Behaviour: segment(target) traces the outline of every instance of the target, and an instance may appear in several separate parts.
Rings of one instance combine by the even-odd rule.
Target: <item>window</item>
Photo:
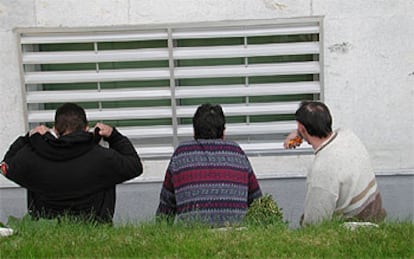
[[[208,102],[222,105],[226,118],[226,138],[237,141],[248,154],[269,154],[282,151],[282,142],[286,134],[295,128],[294,114],[301,100],[321,99],[321,18],[306,18],[308,19],[251,21],[150,27],[100,28],[25,30],[18,30],[21,49],[22,67],[26,97],[28,128],[41,123],[51,124],[57,106],[65,102],[75,102],[85,108],[91,125],[98,121],[113,125],[130,138],[143,158],[158,158],[170,156],[180,141],[192,138],[192,117],[199,104]]]

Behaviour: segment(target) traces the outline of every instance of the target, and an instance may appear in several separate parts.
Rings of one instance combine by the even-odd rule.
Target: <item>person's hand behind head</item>
[[[47,133],[50,129],[44,125],[39,125],[37,126],[31,130],[30,129],[29,136],[35,135],[33,134],[40,133],[38,134],[43,135]]]
[[[103,123],[97,123],[94,128],[95,128],[96,131],[96,128],[99,128],[99,130],[98,134],[103,137],[109,137],[112,133],[113,129],[114,128],[110,126]]]

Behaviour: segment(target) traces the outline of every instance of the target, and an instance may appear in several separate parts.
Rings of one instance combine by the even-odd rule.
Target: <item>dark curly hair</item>
[[[220,105],[212,105],[208,103],[207,104],[203,104],[199,106],[193,118],[194,138],[197,139],[213,139],[222,138],[224,133],[225,125],[225,118],[224,114]]]

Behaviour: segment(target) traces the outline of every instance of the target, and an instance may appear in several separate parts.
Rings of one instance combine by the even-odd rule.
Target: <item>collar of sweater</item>
[[[337,132],[333,132],[319,147],[315,149],[315,155],[330,143],[335,139],[338,133]]]

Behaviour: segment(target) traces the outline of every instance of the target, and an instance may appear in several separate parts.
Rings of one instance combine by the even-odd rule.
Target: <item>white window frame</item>
[[[242,96],[246,98],[259,95],[314,94],[323,100],[323,48],[322,17],[310,17],[306,18],[282,19],[170,25],[87,28],[72,28],[16,29],[20,51],[21,71],[25,99],[27,105],[26,112],[27,128],[38,123],[53,122],[54,110],[37,110],[32,108],[40,104],[57,102],[118,101],[162,99],[171,99],[171,106],[139,108],[86,109],[87,116],[90,121],[97,120],[164,118],[171,118],[172,124],[168,126],[119,127],[120,132],[133,139],[147,138],[149,145],[136,145],[137,150],[142,158],[164,158],[170,156],[182,138],[192,138],[192,125],[180,125],[177,121],[181,118],[191,118],[197,106],[181,106],[175,101],[182,98],[213,97],[229,97]],[[282,43],[261,45],[198,47],[175,47],[173,40],[199,38],[244,37],[272,35],[305,34],[317,33],[320,41],[314,42]],[[197,67],[176,67],[174,61],[178,59],[206,58],[213,57],[246,57],[273,55],[297,55],[299,54],[312,54],[319,55],[319,61],[244,65]],[[262,84],[228,85],[219,86],[215,85],[191,87],[180,87],[175,84],[180,79],[243,76],[290,75],[294,74],[317,74],[320,80],[314,81]],[[152,40],[168,40],[168,48],[139,49],[131,50],[36,52],[32,48],[38,44],[57,43],[80,43],[119,42],[135,40]],[[44,72],[38,70],[39,64],[82,63],[136,61],[142,60],[169,60],[169,68],[72,71]],[[170,86],[155,88],[119,89],[68,91],[39,91],[33,90],[46,83],[63,83],[94,82],[98,84],[107,81],[147,80],[164,79],[170,82]],[[294,102],[227,104],[222,105],[226,117],[239,115],[246,116],[274,114],[294,114],[299,104],[299,100]],[[245,123],[226,123],[226,136],[230,139],[235,136],[254,134],[287,134],[296,128],[296,121],[281,121],[283,122]],[[249,155],[288,154],[311,151],[310,146],[306,144],[294,151],[283,150],[281,139],[274,141],[270,140],[263,142],[240,141],[240,145]],[[161,145],[151,145],[151,140],[172,136],[172,142]]]

